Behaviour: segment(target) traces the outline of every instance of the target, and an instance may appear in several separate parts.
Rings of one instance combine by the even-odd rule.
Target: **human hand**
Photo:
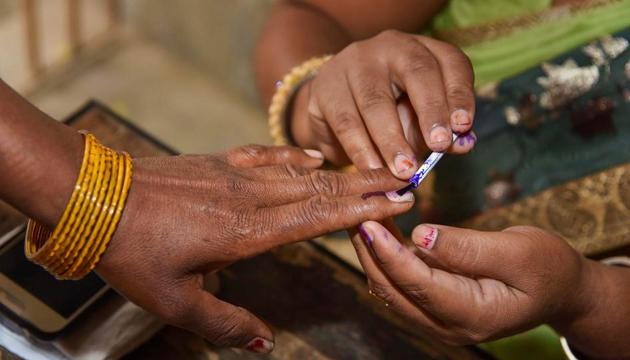
[[[320,69],[315,77],[300,88],[295,99],[291,129],[298,146],[321,149],[327,159],[338,165],[351,162],[361,169],[383,168],[383,160],[394,175],[401,179],[409,179],[418,168],[416,156],[427,150],[466,153],[472,149],[476,138],[472,132],[451,146],[452,132],[467,133],[472,129],[475,106],[473,87],[473,71],[468,58],[456,47],[427,37],[388,30],[368,40],[353,43],[336,55]]]
[[[371,291],[388,304],[390,308],[409,318],[416,324],[434,334],[444,342],[460,345],[482,342],[514,334],[544,323],[549,323],[558,329],[565,329],[585,318],[592,307],[594,263],[583,258],[561,238],[537,228],[529,227],[512,227],[500,232],[482,232],[443,226],[421,225],[414,230],[412,238],[418,254],[405,247],[380,224],[370,221],[361,226],[362,237],[355,234],[353,242],[367,276]]]
[[[273,347],[273,334],[265,324],[248,311],[221,301],[202,289],[202,276],[235,261],[256,255],[279,245],[315,237],[328,232],[349,227],[369,219],[379,219],[406,211],[412,206],[414,196],[400,197],[398,204],[381,195],[362,199],[361,194],[381,190],[392,190],[404,185],[385,170],[343,174],[315,169],[324,162],[320,153],[288,147],[247,146],[216,155],[209,155],[144,158],[134,160],[134,179],[122,220],[109,247],[97,268],[98,274],[128,299],[162,318],[168,323],[194,331],[216,345],[243,347],[256,352],[269,352]]]

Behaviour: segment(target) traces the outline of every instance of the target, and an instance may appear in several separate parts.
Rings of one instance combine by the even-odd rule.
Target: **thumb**
[[[222,301],[205,291],[200,289],[194,291],[191,300],[193,309],[185,326],[194,331],[216,346],[245,348],[250,351],[258,353],[270,353],[274,347],[273,334],[269,327],[247,310]]]
[[[505,281],[509,279],[510,270],[515,268],[515,262],[518,258],[518,242],[513,238],[520,235],[501,232],[487,232],[437,225],[422,224],[416,227],[412,233],[412,240],[414,244],[420,251],[420,256],[427,262],[450,271],[470,275],[487,277]]]

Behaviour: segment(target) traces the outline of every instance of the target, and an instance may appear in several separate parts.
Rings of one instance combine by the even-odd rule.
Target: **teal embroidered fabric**
[[[435,204],[445,223],[456,223],[494,206],[503,205],[568,181],[630,161],[630,49],[628,45],[630,27],[620,32],[574,50],[543,65],[502,82],[488,95],[478,97],[474,127],[478,140],[473,152],[464,156],[446,156],[437,167],[436,194]]]

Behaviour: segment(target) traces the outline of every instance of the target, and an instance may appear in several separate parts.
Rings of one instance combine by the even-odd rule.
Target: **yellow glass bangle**
[[[72,213],[66,227],[66,231],[57,239],[50,258],[45,264],[52,272],[57,267],[62,265],[63,259],[66,249],[80,233],[80,229],[85,223],[89,213],[93,210],[93,198],[95,190],[99,188],[101,181],[99,174],[101,170],[105,165],[105,154],[101,146],[96,143],[91,151],[94,155],[95,162],[87,170],[90,180],[89,184],[85,190],[84,195],[80,200],[81,202],[77,212]]]
[[[102,152],[101,161],[96,174],[96,184],[94,190],[90,192],[87,198],[88,205],[78,221],[79,222],[75,233],[71,233],[67,239],[72,239],[76,238],[80,241],[68,241],[61,245],[63,256],[58,257],[59,261],[56,265],[51,267],[51,271],[58,273],[64,273],[71,265],[74,260],[75,248],[83,246],[84,239],[88,236],[91,231],[96,218],[100,213],[100,204],[104,198],[108,183],[109,182],[113,152],[109,148],[102,147]]]
[[[84,157],[74,190],[57,226],[52,231],[31,219],[28,223],[25,251],[28,258],[41,265],[59,279],[80,279],[95,268],[106,250],[121,218],[126,202],[132,179],[132,159],[127,153],[120,154],[100,144],[92,135],[86,134]]]
[[[55,253],[57,253],[59,246],[59,242],[63,240],[75,220],[76,215],[84,201],[87,189],[92,180],[90,173],[84,169],[90,169],[98,158],[98,154],[94,153],[93,144],[95,139],[91,136],[91,141],[88,142],[89,134],[86,138],[86,147],[90,146],[87,152],[87,159],[79,175],[81,182],[77,182],[76,191],[76,197],[71,196],[71,200],[68,205],[62,216],[65,221],[61,222],[56,226],[55,231],[51,237],[56,240],[38,244],[42,246],[41,250],[36,253],[34,260],[45,267],[53,261]]]
[[[91,220],[90,227],[79,239],[79,243],[70,249],[71,253],[72,263],[58,272],[63,276],[68,275],[73,266],[78,266],[81,264],[83,256],[81,256],[80,251],[87,251],[90,245],[98,238],[102,237],[102,232],[103,220],[107,217],[106,213],[108,212],[110,202],[112,198],[115,188],[115,183],[118,176],[119,166],[118,158],[120,155],[115,152],[111,151],[110,172],[106,174],[107,180],[107,184],[101,191],[103,198],[99,197],[99,203],[97,204],[99,207],[98,216],[93,215]]]
[[[95,251],[90,253],[90,255],[86,260],[85,264],[87,267],[73,275],[75,276],[83,276],[93,270],[99,262],[102,255],[105,251],[114,233],[121,218],[131,184],[133,168],[131,158],[128,154],[124,153],[124,157],[125,173],[121,191],[117,200],[115,207],[109,214],[112,214],[113,218],[105,235],[100,243],[95,243]]]
[[[39,260],[45,254],[44,250],[37,253],[37,249],[42,247],[44,244],[38,241],[39,242],[25,242],[25,251],[27,255]],[[68,203],[70,204],[74,204],[81,191],[81,185],[85,174],[81,171],[78,176],[74,190]],[[93,138],[87,134],[84,138],[85,146],[81,169],[85,168],[88,162],[91,142]],[[67,207],[65,212],[63,212],[58,224],[62,226],[66,221],[70,213],[69,209]],[[43,235],[44,229],[37,229],[37,235]],[[35,239],[41,240],[42,236]]]
[[[275,145],[287,145],[289,142],[285,133],[285,125],[286,109],[298,87],[305,81],[316,74],[320,67],[333,57],[327,54],[326,56],[316,57],[312,58],[293,68],[286,74],[279,84],[269,106],[268,113],[268,122],[271,135]]]
[[[133,169],[133,165],[131,157],[126,153],[124,154],[125,160],[125,169],[126,169],[122,192],[120,198],[116,207],[113,220],[110,224],[108,231],[101,244],[95,256],[90,262],[88,272],[92,271],[95,268],[110,242],[123,214],[124,208],[131,185]]]
[[[122,158],[123,154],[117,154],[117,160],[118,171],[115,180],[113,178],[112,187],[113,190],[111,202],[107,208],[103,208],[103,213],[104,217],[100,229],[98,230],[96,238],[101,240],[106,234],[110,223],[113,219],[113,214],[121,191],[125,173],[125,167]],[[92,241],[82,248],[82,250],[77,259],[71,267],[65,274],[69,277],[75,276],[75,273],[82,273],[90,266],[86,264],[85,258],[89,259],[96,250],[97,245],[97,241]]]

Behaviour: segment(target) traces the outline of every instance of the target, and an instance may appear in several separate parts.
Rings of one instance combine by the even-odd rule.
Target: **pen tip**
[[[415,183],[411,183],[405,187],[401,189],[396,191],[396,192],[399,196],[403,196],[406,193],[416,188],[416,187]]]

